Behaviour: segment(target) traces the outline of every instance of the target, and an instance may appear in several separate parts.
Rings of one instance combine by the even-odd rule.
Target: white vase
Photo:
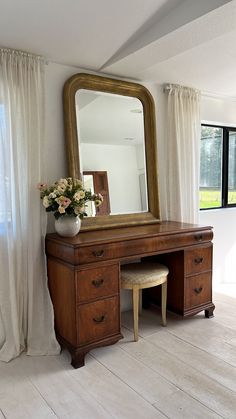
[[[55,229],[57,233],[61,236],[66,237],[73,237],[79,233],[81,225],[81,221],[79,217],[78,216],[76,217],[68,215],[64,215],[59,218],[60,219],[55,220]]]

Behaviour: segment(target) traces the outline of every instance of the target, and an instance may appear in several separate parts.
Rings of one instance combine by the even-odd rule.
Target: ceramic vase
[[[57,233],[61,236],[66,237],[73,237],[79,233],[81,225],[81,221],[79,217],[75,217],[67,214],[62,216],[59,219],[55,220],[55,229]]]

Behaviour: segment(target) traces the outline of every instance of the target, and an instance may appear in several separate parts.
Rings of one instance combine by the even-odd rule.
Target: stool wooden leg
[[[139,292],[139,315],[143,314],[142,313],[142,289],[140,289]]]
[[[139,301],[139,289],[137,288],[133,288],[133,314],[134,332],[134,340],[137,341],[138,341],[138,319]]]
[[[162,325],[165,326],[166,326],[167,322],[166,321],[166,311],[167,295],[167,280],[166,282],[162,284]]]

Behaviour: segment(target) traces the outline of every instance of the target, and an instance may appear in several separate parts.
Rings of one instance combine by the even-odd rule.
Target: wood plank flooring
[[[99,419],[117,418],[122,419],[150,419],[154,418],[189,419],[215,419],[219,418],[236,419],[236,294],[227,295],[216,293],[214,299],[216,306],[214,319],[205,319],[203,313],[188,319],[182,319],[169,313],[167,328],[161,327],[161,319],[159,311],[144,311],[140,317],[139,334],[139,342],[133,342],[132,321],[132,312],[122,313],[122,319],[124,339],[115,345],[94,350],[86,357],[86,366],[76,370],[71,367],[69,354],[64,350],[60,356],[29,357],[24,354],[7,364],[0,362],[0,419],[54,419],[58,418]]]

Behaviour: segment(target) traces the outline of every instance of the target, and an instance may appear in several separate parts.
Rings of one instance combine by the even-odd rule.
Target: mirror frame
[[[148,211],[140,213],[101,216],[97,217],[85,217],[82,222],[81,230],[95,230],[144,224],[142,225],[160,222],[160,212],[158,186],[157,163],[156,126],[154,101],[149,91],[142,85],[121,80],[84,73],[78,73],[69,78],[64,85],[63,94],[64,123],[66,146],[66,150],[68,165],[68,175],[72,177],[81,179],[79,155],[79,142],[77,126],[75,96],[78,89],[83,89],[103,92],[138,98],[141,102],[143,106],[144,129],[146,164],[147,192],[148,194]]]

